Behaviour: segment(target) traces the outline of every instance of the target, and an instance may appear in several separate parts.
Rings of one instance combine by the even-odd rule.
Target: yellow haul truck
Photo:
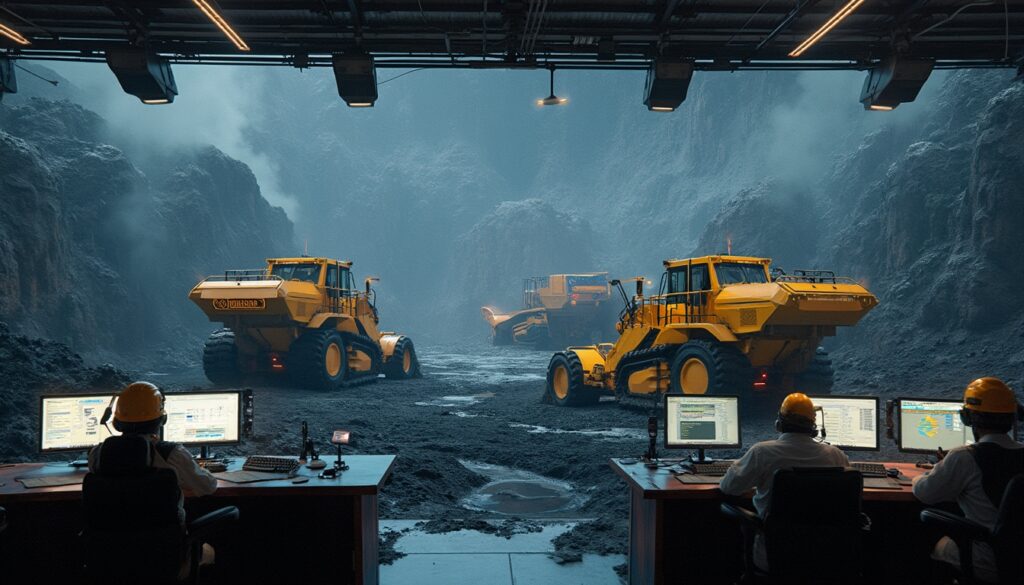
[[[571,347],[554,355],[548,366],[546,399],[563,406],[592,404],[605,394],[614,393],[624,404],[641,398],[656,399],[666,392],[693,394],[741,393],[750,389],[776,387],[820,394],[831,390],[833,379],[831,361],[819,345],[824,337],[835,335],[837,326],[853,326],[879,302],[875,296],[849,278],[838,277],[831,271],[796,271],[789,276],[776,269],[774,279],[768,258],[733,256],[708,256],[666,261],[658,295],[643,296],[643,279],[636,279],[636,295],[629,299],[619,281],[612,281],[626,302],[617,326],[620,336],[616,343]]]
[[[358,379],[371,382],[382,372],[389,378],[405,379],[419,376],[419,367],[412,341],[406,336],[378,330],[379,321],[371,279],[365,279],[365,290],[359,290],[351,273],[352,262],[323,258],[300,257],[268,259],[266,269],[228,270],[222,275],[208,277],[194,287],[188,295],[207,315],[211,321],[223,323],[225,327],[212,333],[205,344],[203,362],[205,374],[212,383],[226,385],[239,383],[246,376],[256,374],[286,374],[296,383],[313,388],[334,389]]]
[[[615,320],[615,313],[610,302],[611,292],[606,273],[556,274],[548,276],[526,278],[523,282],[523,309],[506,315],[490,305],[482,307],[481,313],[492,329],[492,340],[495,345],[525,344],[538,346],[563,347],[567,344],[593,342],[599,340],[612,331]]]

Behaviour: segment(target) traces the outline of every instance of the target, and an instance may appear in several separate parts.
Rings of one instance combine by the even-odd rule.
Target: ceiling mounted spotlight
[[[110,49],[106,53],[106,62],[126,93],[138,97],[143,103],[152,105],[172,103],[178,93],[169,61],[155,53],[139,48]]]
[[[555,68],[552,64],[548,66],[550,74],[549,96],[545,98],[536,100],[536,104],[539,106],[549,106],[564,105],[568,103],[568,98],[562,98],[555,95],[554,90],[554,78]]]
[[[909,58],[890,56],[868,71],[862,90],[860,100],[866,110],[883,111],[891,111],[901,104],[914,101],[935,66],[934,60],[929,59]]]
[[[376,72],[373,56],[362,53],[334,54],[332,61],[339,95],[349,107],[372,107],[378,98]]]
[[[658,59],[653,62],[648,70],[645,86],[644,103],[649,111],[664,112],[672,112],[685,100],[694,69],[693,62],[681,60]]]

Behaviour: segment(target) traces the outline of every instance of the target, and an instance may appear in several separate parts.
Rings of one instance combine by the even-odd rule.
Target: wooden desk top
[[[725,497],[716,484],[685,484],[674,477],[672,470],[676,468],[647,469],[642,462],[626,464],[617,459],[610,459],[609,463],[612,469],[627,482],[631,490],[641,491],[644,499],[720,499]],[[901,502],[916,501],[913,495],[911,486],[901,486],[900,490],[864,488],[864,501],[884,501]],[[888,468],[898,467],[902,475],[912,479],[925,471],[910,463],[881,462]]]
[[[287,479],[240,484],[219,480],[217,492],[207,497],[277,496],[376,495],[391,472],[395,459],[395,455],[346,455],[343,460],[350,466],[338,479],[318,479],[319,470],[312,470],[303,466],[299,468],[298,476],[310,478],[307,483],[296,484]],[[29,463],[0,468],[0,504],[13,502],[74,500],[80,498],[81,484],[54,487],[26,488],[15,478],[79,474],[83,476],[88,472],[83,468],[71,468],[65,464],[53,463]],[[228,471],[240,470],[245,457],[231,457],[228,464]],[[323,457],[328,466],[333,466],[335,456]]]

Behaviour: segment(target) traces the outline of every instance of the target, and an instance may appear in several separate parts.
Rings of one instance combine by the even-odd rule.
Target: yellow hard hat
[[[806,395],[800,392],[796,392],[788,395],[784,400],[780,408],[779,413],[782,417],[795,416],[800,416],[812,422],[816,420],[815,409],[812,400]]]
[[[1015,414],[1019,408],[1013,391],[1000,379],[992,377],[984,377],[972,381],[966,388],[964,394],[964,408],[975,412],[997,414]]]
[[[149,382],[140,381],[129,384],[117,397],[114,418],[120,422],[131,423],[147,422],[158,419],[165,415],[163,396],[155,385]]]

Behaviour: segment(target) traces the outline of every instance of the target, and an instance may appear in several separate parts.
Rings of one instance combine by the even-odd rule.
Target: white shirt
[[[986,496],[983,486],[981,472],[967,446],[953,449],[930,470],[914,479],[912,492],[922,502],[930,505],[955,501],[969,520],[976,522],[991,530],[995,525],[999,509]],[[976,577],[993,582],[998,580],[995,564],[990,548],[983,544],[975,544],[973,554],[973,561]],[[932,556],[936,559],[959,567],[959,551],[951,539],[945,537],[938,542]],[[994,443],[1006,449],[1020,449],[1024,446],[1005,434],[990,434],[980,438],[979,443]]]
[[[720,488],[723,493],[730,495],[741,495],[751,489],[756,488],[753,503],[760,517],[764,517],[767,505],[770,500],[771,484],[775,471],[782,469],[791,469],[797,467],[849,467],[848,456],[836,447],[818,442],[805,433],[784,433],[776,440],[764,441],[754,445],[738,460],[730,467],[720,483]],[[759,533],[754,542],[754,563],[763,570],[767,570],[767,558],[762,537]]]
[[[205,469],[199,467],[189,452],[181,444],[175,444],[174,448],[168,455],[166,459],[154,449],[152,467],[172,469],[176,474],[179,486],[183,492],[179,498],[178,507],[179,522],[184,525],[186,518],[184,507],[184,492],[196,496],[203,496],[211,494],[217,490],[217,479]],[[95,462],[100,445],[90,450],[89,459],[89,471],[95,471]],[[156,438],[150,438],[155,444]]]

